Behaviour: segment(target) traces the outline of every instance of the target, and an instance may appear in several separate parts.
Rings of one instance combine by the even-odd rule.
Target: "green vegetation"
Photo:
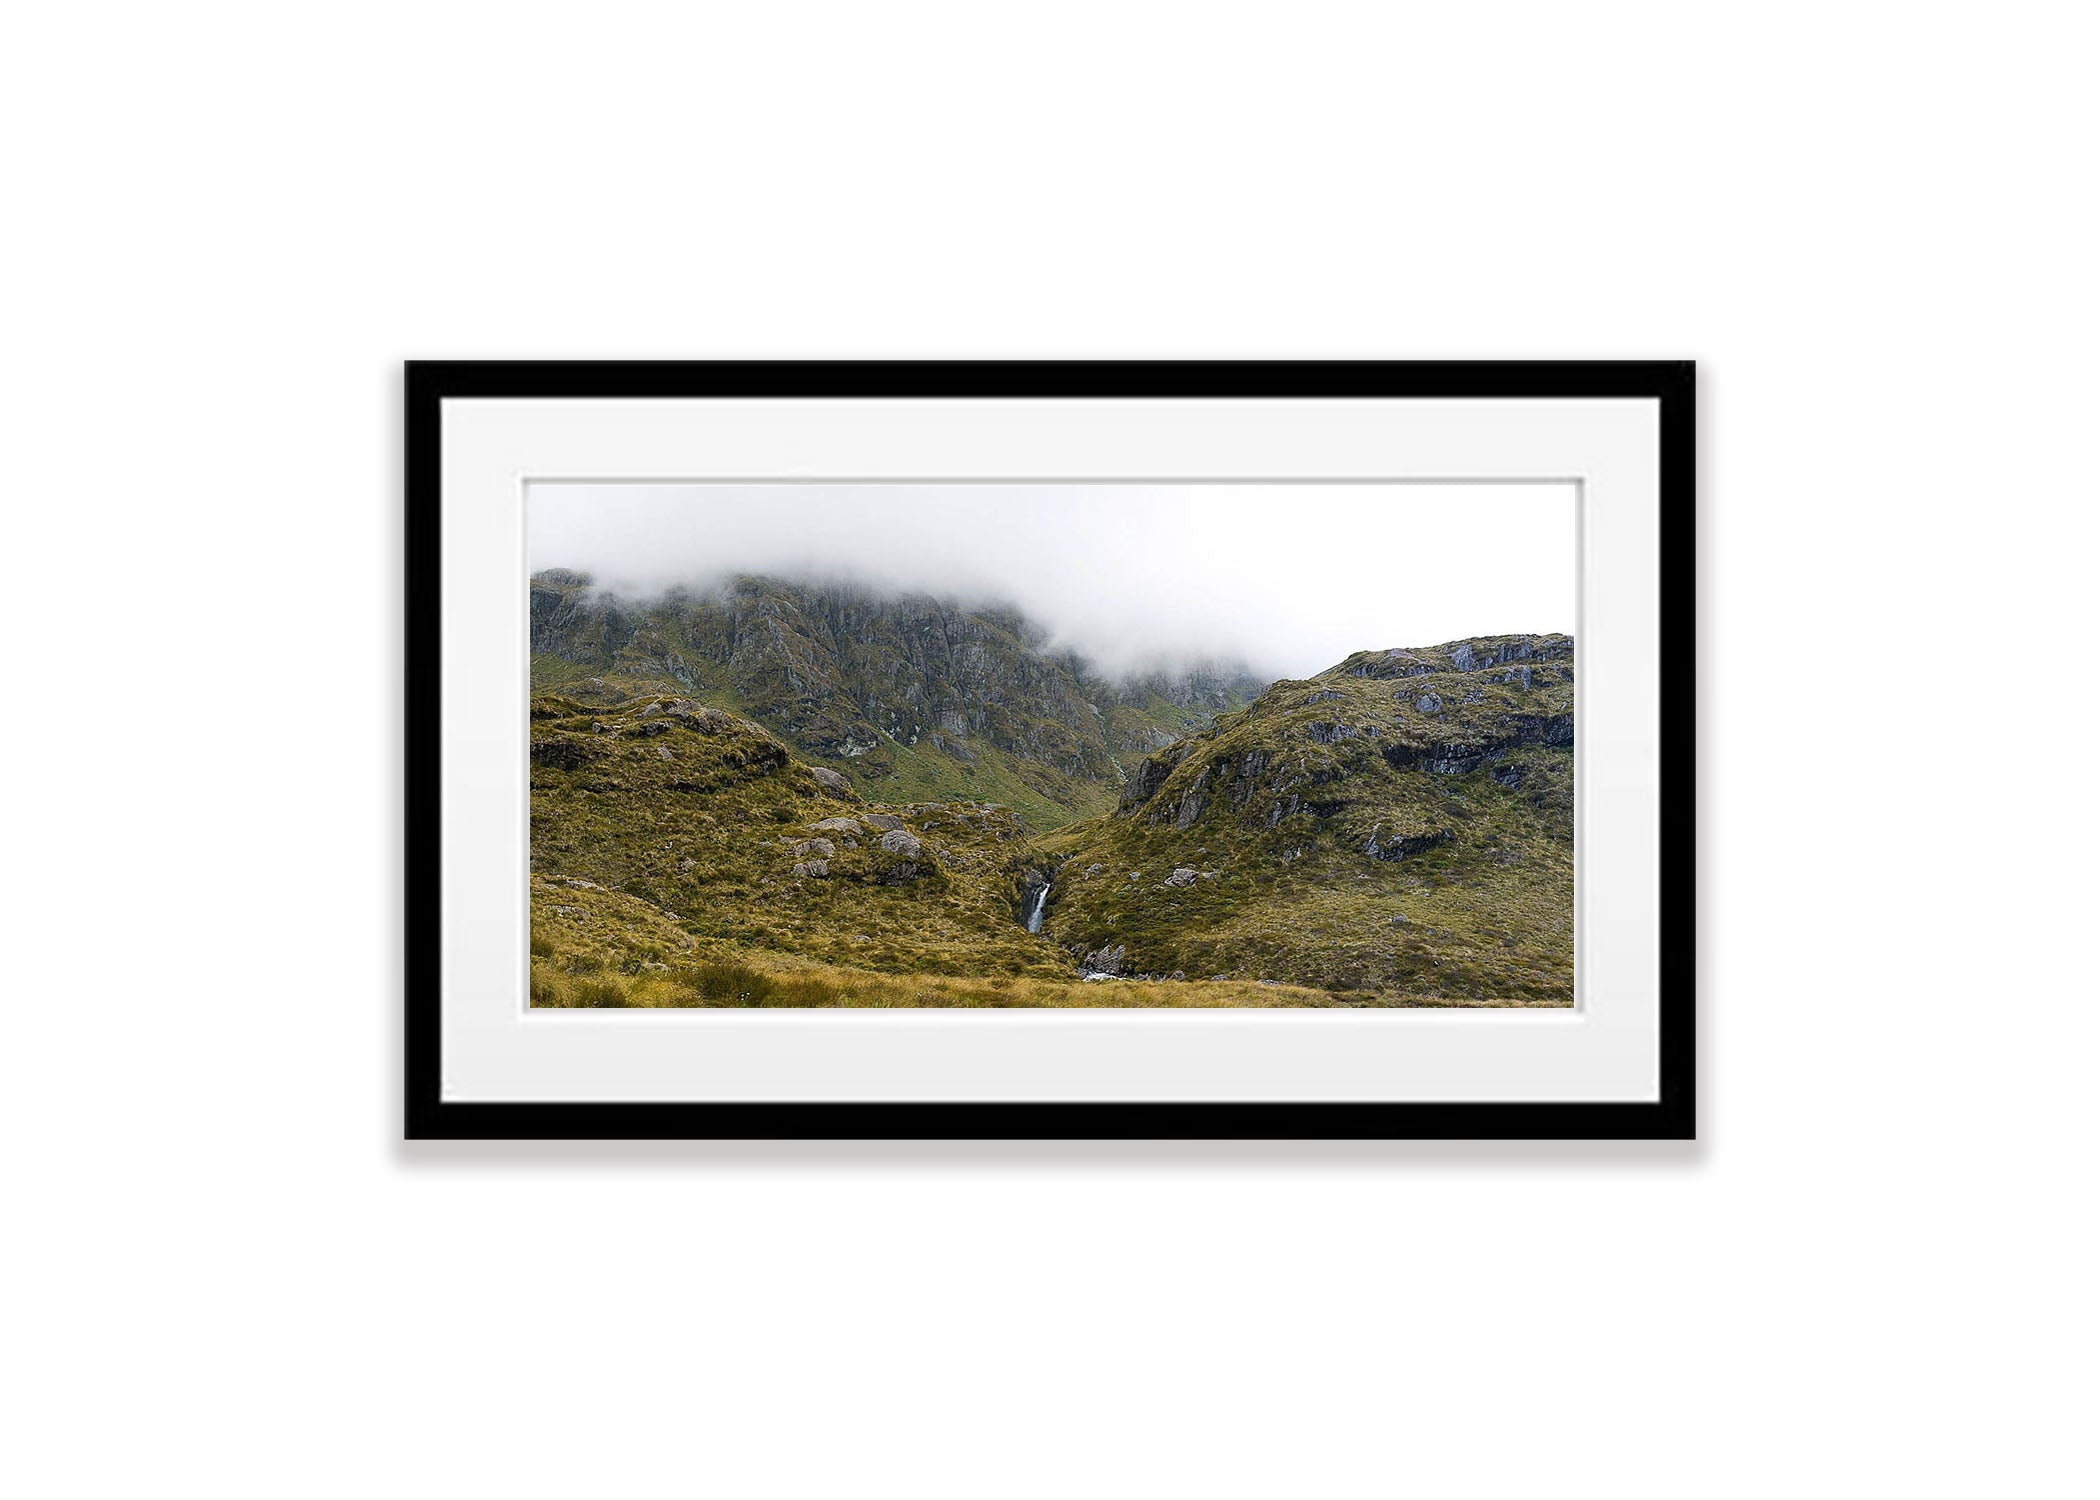
[[[855,589],[742,577],[716,593],[676,592],[642,603],[597,592],[584,575],[553,569],[532,583],[533,690],[556,690],[585,707],[610,707],[644,695],[684,694],[747,716],[808,761],[840,770],[869,798],[890,802],[994,801],[1011,808],[1037,833],[1102,814],[1115,805],[1127,766],[1223,711],[1246,704],[1264,685],[1242,669],[1215,666],[1115,685],[1096,678],[1078,658],[1046,652],[1040,632],[1007,610],[970,610],[919,595],[883,599]]]
[[[798,763],[781,742],[744,718],[683,699],[651,696],[616,710],[592,711],[558,695],[533,700],[532,855],[535,874],[576,893],[539,934],[570,950],[582,935],[567,929],[592,912],[593,887],[646,902],[686,935],[898,972],[1061,972],[1054,952],[1014,924],[1025,846],[1019,819],[1006,807],[974,803],[869,806],[835,773]],[[654,946],[665,949],[670,939],[652,926]]]
[[[1362,653],[1309,681],[1278,683],[1243,708],[1201,711],[1149,690],[1081,702],[1109,771],[1100,779],[1040,757],[1059,734],[933,730],[824,763],[754,716],[750,683],[699,649],[690,628],[670,645],[630,623],[611,630],[613,661],[536,652],[531,734],[531,1002],[551,1006],[956,1006],[1567,1005],[1572,999],[1573,817],[1573,644],[1565,637],[1498,637],[1413,652]],[[1196,715],[1204,726],[1147,756],[1109,754],[1108,744],[1160,744],[1168,721]],[[645,649],[675,656],[680,682],[624,670]],[[1051,888],[1039,935],[1023,921],[1045,883]],[[1000,716],[965,708],[939,711],[984,726]]]
[[[1118,813],[1048,835],[1037,848],[1058,866],[1043,931],[1071,952],[1090,955],[1122,947],[1121,964],[1136,971],[1292,979],[1344,995],[1567,1004],[1572,1000],[1573,804],[1572,641],[1508,636],[1411,653],[1363,653],[1309,681],[1279,683],[1247,709],[1145,761]]]
[[[878,1006],[1267,1005],[1332,1003],[1323,994],[1240,983],[1200,986],[1083,981],[1056,946],[1026,932],[1017,918],[1029,852],[1010,810],[976,803],[869,806],[851,792],[831,789],[754,723],[686,700],[650,697],[611,714],[591,713],[569,699],[543,694],[532,705],[531,1001],[545,1006]]]

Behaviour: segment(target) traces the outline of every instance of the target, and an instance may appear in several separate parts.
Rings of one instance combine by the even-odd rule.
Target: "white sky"
[[[1463,636],[1576,629],[1576,490],[1572,484],[1421,485],[609,484],[533,483],[528,490],[528,565],[581,569],[619,592],[648,595],[674,583],[701,587],[736,572],[832,579],[1014,606],[1109,671],[1175,660],[1238,657],[1269,677],[1308,677],[1360,649],[1429,645]]]

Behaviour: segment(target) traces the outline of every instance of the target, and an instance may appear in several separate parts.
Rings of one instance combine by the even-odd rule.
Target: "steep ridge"
[[[557,689],[578,703],[610,705],[647,693],[683,693],[747,715],[808,759],[840,769],[865,794],[897,800],[997,800],[1015,808],[1033,831],[1053,828],[1112,807],[1128,764],[1251,699],[1266,684],[1234,663],[1214,663],[1112,683],[1072,653],[1052,650],[1043,630],[1009,609],[964,606],[921,594],[881,595],[860,587],[743,576],[713,591],[676,590],[649,601],[625,599],[594,587],[587,574],[554,568],[534,575],[530,597],[534,689]]]
[[[1132,771],[1115,812],[1043,838],[1034,879],[1050,886],[1040,930],[1088,968],[1124,973],[1288,980],[1382,1003],[1572,1003],[1574,641],[1563,635],[1465,639],[1429,649],[1361,652],[1312,679],[1277,683],[1245,709],[1150,756]]]

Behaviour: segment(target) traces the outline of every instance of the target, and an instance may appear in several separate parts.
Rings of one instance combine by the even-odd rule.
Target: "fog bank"
[[[1359,649],[1427,645],[1467,635],[1576,630],[1576,488],[1570,484],[1449,485],[637,484],[532,483],[527,496],[529,569],[578,568],[617,592],[645,596],[679,584],[704,588],[737,573],[858,581],[873,588],[1010,604],[1112,674],[1166,662],[1238,658],[1266,677],[1307,677]]]

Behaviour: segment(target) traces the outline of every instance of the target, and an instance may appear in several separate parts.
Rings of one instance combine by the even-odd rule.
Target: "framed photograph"
[[[1693,366],[1681,363],[413,363],[406,368],[407,650],[406,1134],[418,1137],[1165,1138],[1693,1136]]]

